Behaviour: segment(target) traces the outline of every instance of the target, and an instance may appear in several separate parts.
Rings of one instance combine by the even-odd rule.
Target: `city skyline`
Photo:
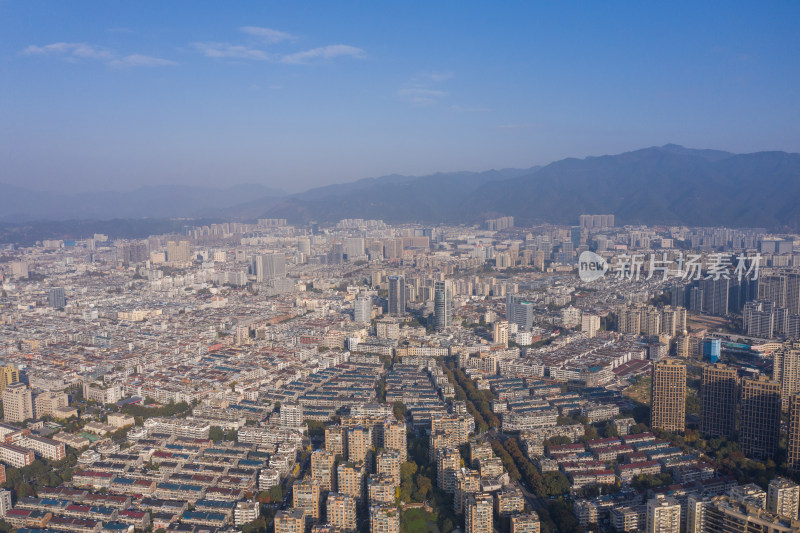
[[[122,6],[87,3],[75,7],[46,2],[0,5],[4,42],[0,47],[1,98],[9,104],[2,109],[4,182],[50,190],[124,190],[151,184],[259,183],[295,192],[320,185],[394,173],[414,175],[451,171],[542,165],[569,156],[585,157],[671,143],[744,152],[767,150],[799,151],[798,108],[793,89],[798,79],[797,36],[793,26],[798,6],[741,4],[724,11],[698,5],[558,7],[515,3],[498,6],[407,6],[403,8],[349,4],[229,6],[222,12],[210,4]]]

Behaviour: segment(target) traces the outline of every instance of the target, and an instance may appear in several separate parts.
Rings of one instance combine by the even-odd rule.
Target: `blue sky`
[[[292,191],[371,176],[530,166],[572,156],[602,155],[672,142],[691,147],[747,152],[763,150],[800,151],[800,2],[671,2],[230,2],[0,1],[0,182],[56,190],[123,189],[166,183],[220,186],[238,183],[260,183]]]

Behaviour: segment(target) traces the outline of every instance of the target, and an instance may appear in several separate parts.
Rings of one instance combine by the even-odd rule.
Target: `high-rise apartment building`
[[[508,322],[517,325],[519,330],[524,331],[530,331],[533,324],[533,304],[520,295],[510,293],[506,295],[506,317]]]
[[[338,465],[337,470],[337,490],[341,493],[346,494],[360,501],[364,496],[364,476],[365,474],[363,465],[357,465],[349,462]]]
[[[791,398],[789,404],[789,417],[787,447],[787,464],[789,469],[795,472],[800,472],[800,393],[796,393]]]
[[[383,448],[399,453],[404,462],[407,457],[407,436],[406,423],[393,417],[392,417],[384,421],[382,434],[383,436]]]
[[[347,430],[347,457],[349,461],[356,463],[366,461],[371,450],[372,444],[371,432],[368,428],[361,426],[357,426]]]
[[[537,514],[533,513],[527,513],[523,514],[518,514],[510,517],[510,533],[540,533],[540,522]]]
[[[493,337],[492,339],[494,343],[499,345],[508,346],[509,336],[509,323],[506,321],[499,321],[494,323],[493,328]]]
[[[481,489],[480,484],[481,479],[478,470],[463,468],[456,474],[456,483],[454,495],[454,511],[458,514],[464,513],[464,506],[468,495],[480,492]]]
[[[8,385],[19,382],[20,380],[19,370],[13,365],[8,365],[0,367],[0,393],[4,392]]]
[[[796,533],[799,529],[797,523],[788,518],[779,516],[757,506],[737,501],[727,496],[716,496],[711,499],[705,509],[704,526],[703,533],[750,533],[754,532],[777,533]]]
[[[269,253],[253,257],[251,269],[256,278],[256,282],[260,283],[282,278],[286,278],[286,262],[284,253]]]
[[[647,501],[647,510],[646,533],[680,533],[681,529],[681,504],[675,499],[670,497],[658,496]]]
[[[790,399],[795,393],[800,392],[800,341],[788,341],[773,352],[773,380],[780,383],[781,390],[782,410],[788,412]]]
[[[661,361],[656,361],[653,365],[651,391],[651,427],[671,432],[683,432],[685,428],[686,367],[684,364],[674,359],[668,359]]]
[[[11,422],[20,422],[34,418],[32,395],[31,391],[25,383],[18,382],[6,386],[2,394],[4,418],[4,420]]]
[[[400,472],[400,468],[405,459],[398,451],[380,451],[376,457],[376,473],[390,476],[393,478],[395,485],[399,486],[401,481]]]
[[[319,480],[312,478],[307,478],[294,482],[292,489],[293,493],[293,507],[297,509],[302,509],[310,516],[311,520],[316,522],[320,519],[321,503],[321,486]]]
[[[491,495],[486,493],[477,493],[475,494],[469,494],[466,498],[464,506],[465,520],[465,533],[493,533],[493,499]]]
[[[768,487],[767,502],[767,510],[780,516],[786,517],[794,520],[798,520],[798,508],[800,505],[800,486],[785,478],[779,477],[771,480]]]
[[[305,533],[306,527],[306,512],[302,509],[292,509],[288,510],[281,510],[276,513],[274,520],[274,527],[275,533]]]
[[[590,338],[594,338],[596,335],[600,328],[600,317],[596,315],[588,314],[583,313],[581,317],[581,331],[586,334]]]
[[[704,368],[701,395],[701,430],[706,436],[725,437],[732,440],[735,435],[735,428],[736,410],[738,399],[738,374],[736,369],[722,364],[714,364]]]
[[[369,476],[367,483],[368,497],[370,505],[383,504],[393,504],[395,500],[395,490],[396,486],[392,477],[387,475],[379,474],[374,474]]]
[[[316,450],[311,455],[311,476],[320,482],[321,491],[330,491],[335,489],[335,455],[331,452],[327,450]]]
[[[48,306],[55,309],[61,309],[66,307],[66,295],[64,287],[54,287],[48,290]]]
[[[325,427],[325,448],[327,450],[335,455],[339,455],[344,456],[346,449],[346,429],[339,425],[330,425]]]
[[[763,460],[773,458],[777,450],[779,437],[781,407],[780,384],[762,375],[757,378],[745,379],[741,382],[740,393],[740,403],[741,407],[739,441],[743,453],[751,458]]]
[[[405,278],[401,275],[396,275],[388,277],[388,311],[390,315],[400,316],[405,314],[406,310],[406,297]]]
[[[392,505],[374,505],[370,507],[370,533],[399,533],[400,529],[400,513],[396,506]]]
[[[372,316],[372,301],[370,296],[365,294],[359,294],[354,301],[354,322],[361,324],[368,324],[371,320]]]
[[[461,457],[458,449],[449,447],[437,449],[437,486],[445,492],[450,493],[454,493],[456,484],[456,475],[461,466]]]
[[[295,428],[302,426],[303,420],[303,408],[301,404],[285,403],[281,405],[280,412],[280,422],[282,426]]]
[[[434,284],[434,326],[437,331],[441,331],[450,326],[452,322],[454,310],[453,297],[453,290],[452,281],[448,280],[436,281]]]
[[[357,527],[357,500],[348,495],[339,493],[329,493],[327,500],[327,522],[342,531],[354,531]]]
[[[191,261],[190,241],[183,240],[181,241],[167,241],[167,261],[174,263],[178,262],[183,263]]]

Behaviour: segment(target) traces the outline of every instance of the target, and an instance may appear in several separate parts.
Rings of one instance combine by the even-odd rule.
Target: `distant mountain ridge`
[[[773,229],[800,229],[800,154],[780,152],[737,154],[715,150],[695,150],[672,144],[614,155],[560,160],[543,167],[524,170],[442,174],[397,181],[373,181],[329,186],[290,196],[266,209],[264,215],[285,218],[297,223],[309,221],[332,222],[345,218],[379,218],[391,223],[475,223],[496,215],[512,215],[521,224],[545,223],[576,224],[580,213],[615,213],[618,224],[681,224],[701,226],[762,227]]]

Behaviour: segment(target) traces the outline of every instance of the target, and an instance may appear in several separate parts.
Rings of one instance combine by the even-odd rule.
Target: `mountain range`
[[[682,224],[699,226],[762,227],[774,230],[800,230],[800,154],[775,151],[739,154],[715,150],[697,150],[671,144],[614,155],[565,159],[540,167],[469,172],[440,173],[427,176],[392,175],[317,188],[291,195],[257,185],[239,185],[224,189],[179,186],[149,187],[126,193],[102,192],[65,197],[0,184],[0,221],[16,223],[42,219],[59,220],[74,218],[206,217],[210,219],[251,220],[260,217],[287,218],[291,223],[332,222],[345,218],[375,218],[391,223],[476,223],[495,216],[514,215],[518,225],[542,223],[576,224],[581,213],[614,213],[618,224]]]

